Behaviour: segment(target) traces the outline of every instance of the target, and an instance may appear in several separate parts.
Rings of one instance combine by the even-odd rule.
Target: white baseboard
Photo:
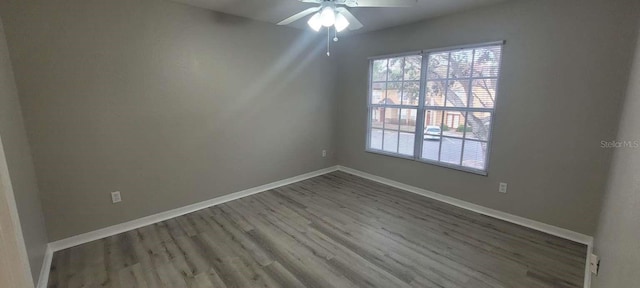
[[[593,252],[593,241],[591,241],[588,245],[587,250],[587,254],[585,266],[585,275],[583,288],[590,288],[591,286],[592,274],[590,270],[590,259],[591,255]]]
[[[47,245],[44,257],[43,262],[39,276],[38,282],[36,287],[39,288],[47,288],[51,264],[52,262],[53,252],[55,252],[51,249],[50,245]]]
[[[205,201],[174,209],[115,225],[49,243],[49,246],[53,252],[65,249],[93,241],[156,223],[200,210],[206,208],[262,192],[304,180],[332,172],[337,171],[337,166],[333,166],[328,168],[322,169],[285,179],[263,185],[236,192]]]
[[[593,237],[580,233],[566,229],[500,211],[475,204],[413,186],[361,171],[347,167],[338,165],[338,170],[357,176],[394,187],[439,201],[478,213],[526,227],[579,243],[587,245],[587,252],[584,282],[584,287],[589,288],[591,281],[591,274],[589,268],[589,257],[592,253],[593,241]]]

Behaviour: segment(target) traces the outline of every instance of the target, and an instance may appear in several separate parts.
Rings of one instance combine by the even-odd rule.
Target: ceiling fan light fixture
[[[335,17],[335,26],[336,32],[340,32],[342,31],[349,26],[350,23],[349,22],[346,18],[345,16],[338,12]]]
[[[355,30],[362,28],[363,25],[347,8],[360,7],[409,7],[416,4],[418,0],[297,0],[301,2],[320,4],[316,6],[308,8],[285,19],[277,23],[277,25],[288,25],[305,17],[312,15],[307,22],[311,29],[318,32],[325,26],[327,29],[327,57],[330,53],[331,31],[334,32],[334,41],[338,41],[338,33],[346,29]]]
[[[331,6],[326,6],[321,10],[320,15],[321,23],[322,21],[322,26],[327,27],[333,26],[335,24],[336,18],[336,14],[334,10]]]
[[[307,22],[311,29],[312,29],[317,32],[321,29],[322,25],[322,23],[320,13],[316,13],[307,21],[309,22]]]

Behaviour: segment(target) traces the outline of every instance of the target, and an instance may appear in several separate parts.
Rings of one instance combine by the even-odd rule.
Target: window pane
[[[402,88],[402,82],[390,82],[388,83],[387,84],[387,91],[386,93],[387,97],[384,103],[385,104],[396,105],[400,105],[401,101],[400,96]]]
[[[383,133],[381,132],[384,130],[376,129],[372,129],[370,135],[370,147],[371,149],[382,150],[382,137]]]
[[[446,105],[450,107],[467,107],[469,86],[470,80],[449,80],[448,83],[448,89],[446,97],[447,101]]]
[[[428,64],[427,79],[442,79],[447,78],[448,71],[449,55],[447,51],[442,53],[434,53],[429,55]]]
[[[400,132],[399,145],[399,153],[405,155],[409,156],[413,156],[414,154],[415,138],[415,133]]]
[[[424,123],[425,130],[431,126],[436,129],[432,131],[437,131],[437,129],[441,129],[444,111],[438,110],[429,110],[425,111],[425,125]]]
[[[494,108],[496,91],[497,89],[497,79],[480,79],[476,80],[473,80],[471,89],[472,93],[471,107],[478,108]]]
[[[382,59],[384,60],[377,60],[373,61],[373,65],[372,70],[373,68],[372,75],[372,80],[375,81],[386,81],[387,73],[387,63],[388,63],[387,59]]]
[[[410,132],[414,133],[416,128],[417,109],[401,109],[400,116],[401,116],[400,121],[400,130],[406,132]]]
[[[451,164],[460,165],[462,150],[462,141],[464,140],[452,138],[442,137],[442,142],[440,156],[440,161]]]
[[[438,158],[440,146],[440,140],[424,139],[421,158],[426,159],[434,161],[438,161]],[[433,137],[429,137],[432,138],[436,138],[434,135]],[[439,138],[439,136],[436,137]]]
[[[403,86],[402,95],[402,105],[407,105],[416,106],[418,105],[420,89],[420,82],[418,81],[411,81],[409,82],[404,82]]]
[[[441,107],[444,106],[445,97],[444,96],[446,85],[446,80],[441,81],[426,81],[426,89],[425,106],[437,106]]]
[[[468,50],[464,50],[452,52],[450,57],[449,78],[469,78],[471,74],[471,66],[473,54],[473,48]]]
[[[417,109],[401,109],[400,116],[400,124],[399,147],[399,153],[410,156],[414,155],[415,137],[416,124],[417,114]]]
[[[449,136],[463,138],[464,136],[464,129],[466,121],[466,112],[460,111],[442,111],[444,114],[444,122],[442,126],[443,134],[445,136]]]
[[[497,77],[499,73],[500,66],[501,54],[502,46],[494,46],[490,47],[487,47],[475,49],[474,64],[474,70],[473,77]]]
[[[402,58],[392,58],[388,60],[389,62],[389,70],[388,81],[402,81],[403,75],[404,57],[400,57]]]
[[[384,108],[376,107],[372,108],[371,109],[370,118],[371,128],[377,128],[381,129],[383,128],[382,115],[381,110],[385,109]]]
[[[423,143],[421,157],[425,159],[436,161],[438,160],[439,151],[440,147],[440,143],[442,132],[442,119],[444,111],[432,110],[426,110],[425,113],[425,119],[423,135]]]
[[[465,140],[465,144],[463,156],[462,165],[466,167],[482,170],[486,169],[485,168],[487,149],[487,144],[488,143],[484,142]]]
[[[422,61],[422,56],[418,55],[414,56],[405,57],[404,78],[405,81],[410,80],[420,80],[420,76]]]
[[[388,130],[399,130],[399,125],[398,127],[400,112],[398,108],[379,108],[380,112],[381,119],[383,119],[384,124],[384,128]]]
[[[398,131],[386,130],[384,130],[383,137],[384,144],[383,149],[384,151],[394,153],[398,153]]]
[[[474,113],[469,113],[467,121],[467,131],[466,138],[479,140],[488,141],[490,133],[491,123],[491,113],[485,112],[472,112]]]
[[[386,97],[386,83],[374,83],[372,84],[371,95],[371,103],[374,104],[383,104]]]

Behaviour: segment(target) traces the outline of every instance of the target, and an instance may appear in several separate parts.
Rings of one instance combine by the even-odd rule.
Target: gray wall
[[[205,10],[163,0],[109,0],[22,1],[4,0],[0,2],[0,15],[5,19],[6,31],[39,181],[50,240],[55,240],[175,208],[334,165],[332,119],[335,115],[335,63],[323,53],[323,38],[315,34],[215,13]],[[111,204],[110,191],[122,191],[123,203]],[[321,158],[321,149],[329,149],[329,157]]]
[[[640,179],[637,174],[640,169],[640,147],[620,148],[615,149],[614,155],[595,241],[595,253],[601,257],[601,266],[599,275],[593,278],[593,287],[637,287],[640,282],[640,275],[637,270],[640,265]],[[629,85],[620,123],[620,129],[616,141],[640,141],[640,88],[640,43],[637,44],[632,71],[629,80]]]
[[[619,107],[624,94],[636,29],[637,1],[579,0],[522,0],[499,5],[349,38],[339,47],[338,120],[338,159],[341,164],[470,202],[587,234],[594,235],[611,152],[600,148],[600,141],[614,137],[617,124]],[[488,177],[365,152],[368,57],[386,54],[485,42],[506,40],[493,135],[493,146],[490,154]],[[498,193],[498,182],[507,182],[510,186],[507,194]]]
[[[48,241],[46,231],[31,154],[25,130],[9,55],[2,22],[0,18],[0,135],[3,145],[12,185],[21,226],[34,282],[38,282],[38,277],[43,261],[46,245]]]

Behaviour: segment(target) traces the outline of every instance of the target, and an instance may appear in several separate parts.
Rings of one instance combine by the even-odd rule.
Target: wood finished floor
[[[583,282],[586,246],[485,216],[341,172],[334,172],[124,233],[54,253],[48,287],[386,287],[528,287],[581,287]]]

